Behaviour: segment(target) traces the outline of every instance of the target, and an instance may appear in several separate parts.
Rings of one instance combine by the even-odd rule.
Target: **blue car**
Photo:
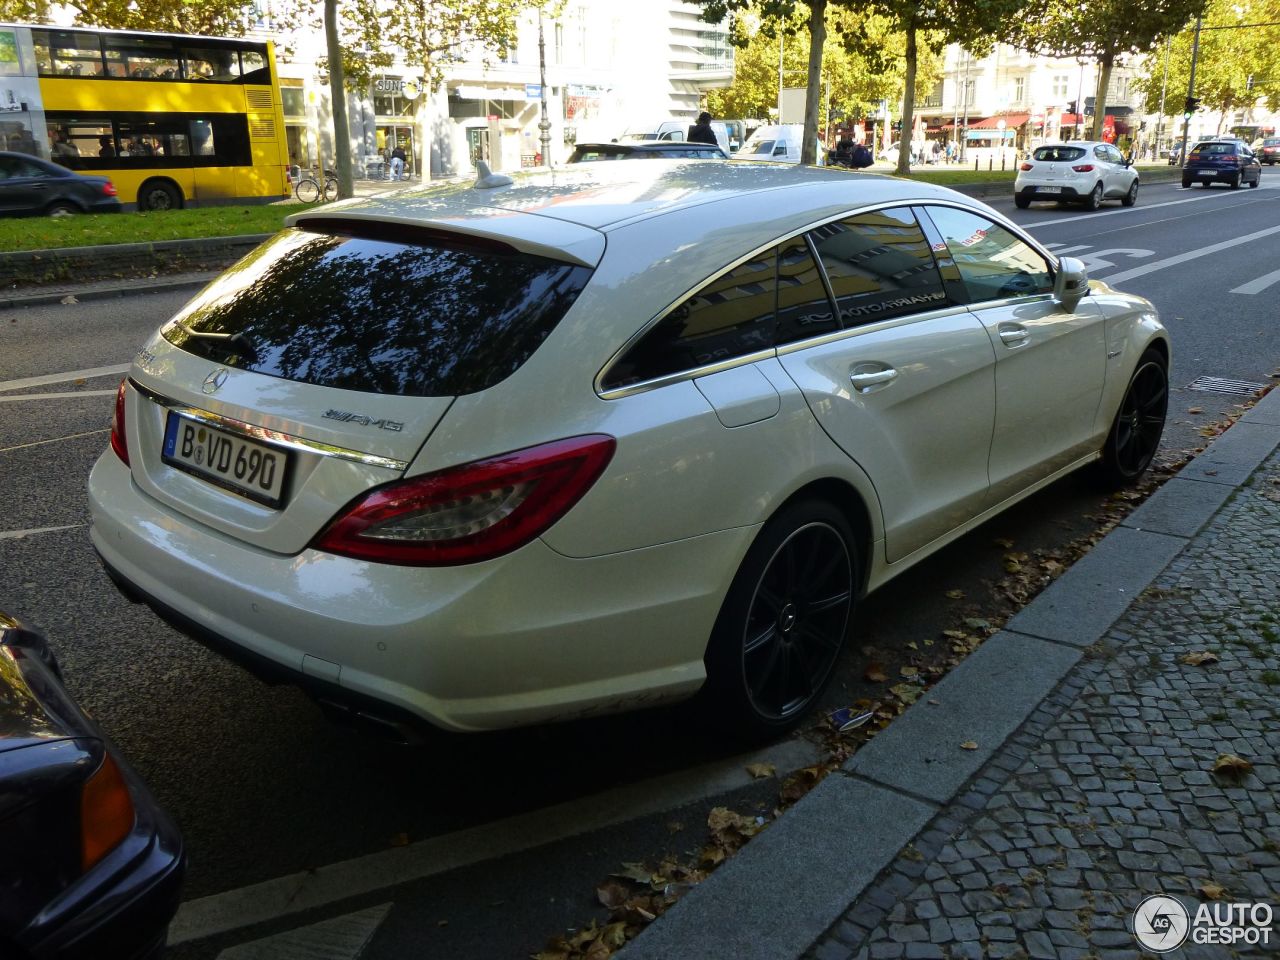
[[[1213,183],[1226,183],[1234,190],[1246,183],[1252,188],[1259,186],[1262,169],[1261,165],[1244,141],[1224,139],[1197,143],[1189,151],[1186,164],[1182,171],[1182,188],[1189,188],[1194,182],[1206,187]]]

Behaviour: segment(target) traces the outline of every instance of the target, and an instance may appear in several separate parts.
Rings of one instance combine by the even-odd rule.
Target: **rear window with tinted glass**
[[[548,336],[582,290],[593,271],[587,268],[522,253],[502,244],[384,224],[356,227],[313,224],[310,229],[286,230],[233,266],[164,327],[163,336],[177,346],[220,364],[295,381],[373,393],[414,396],[461,395],[487,389],[516,371]]]
[[[1078,160],[1085,156],[1086,151],[1079,147],[1048,146],[1037,148],[1033,154],[1033,160],[1047,162],[1066,162]]]

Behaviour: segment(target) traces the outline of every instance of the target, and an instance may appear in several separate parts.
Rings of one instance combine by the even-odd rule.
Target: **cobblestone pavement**
[[[1280,914],[1280,613],[1280,455],[1274,455],[1234,497],[968,786],[805,955],[812,960],[856,958],[1135,958],[1143,955],[1129,928],[1134,909],[1145,896],[1162,892],[1179,898],[1193,914],[1207,882],[1224,887],[1223,901],[1264,901]],[[1280,953],[1280,933],[1272,927],[1269,946],[1186,944],[1169,957],[1210,958]],[[1234,754],[1252,761],[1253,771],[1238,779],[1211,772],[1220,754]],[[1220,662],[1190,665],[1180,659],[1203,650],[1216,653]]]

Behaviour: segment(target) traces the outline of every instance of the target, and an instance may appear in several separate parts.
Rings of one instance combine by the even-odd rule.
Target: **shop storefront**
[[[405,167],[403,175],[407,177],[414,176],[421,167],[421,154],[417,146],[415,131],[415,118],[421,93],[419,84],[414,80],[397,77],[381,77],[373,81],[373,100],[375,119],[375,148],[384,165],[380,171],[376,166],[377,160],[369,170],[370,175],[389,175],[392,152],[398,147],[405,152]]]

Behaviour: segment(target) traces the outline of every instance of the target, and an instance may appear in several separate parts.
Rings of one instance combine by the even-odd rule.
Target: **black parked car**
[[[57,164],[22,153],[0,150],[0,216],[50,215],[63,216],[78,213],[118,213],[122,207],[115,187],[109,177],[79,174]]]
[[[183,845],[178,831],[134,773],[62,686],[57,662],[40,633],[0,612],[0,958],[19,960],[136,960],[155,957],[163,950],[166,929],[177,908],[184,867]]]
[[[1220,139],[1196,143],[1189,151],[1186,163],[1182,170],[1181,187],[1188,188],[1194,183],[1199,183],[1206,187],[1215,182],[1225,182],[1233,189],[1237,189],[1244,183],[1255,189],[1260,183],[1261,165],[1245,143],[1236,139]]]
[[[636,141],[621,143],[578,143],[568,162],[573,163],[626,159],[728,159],[728,155],[718,146],[702,143],[675,141]]]

